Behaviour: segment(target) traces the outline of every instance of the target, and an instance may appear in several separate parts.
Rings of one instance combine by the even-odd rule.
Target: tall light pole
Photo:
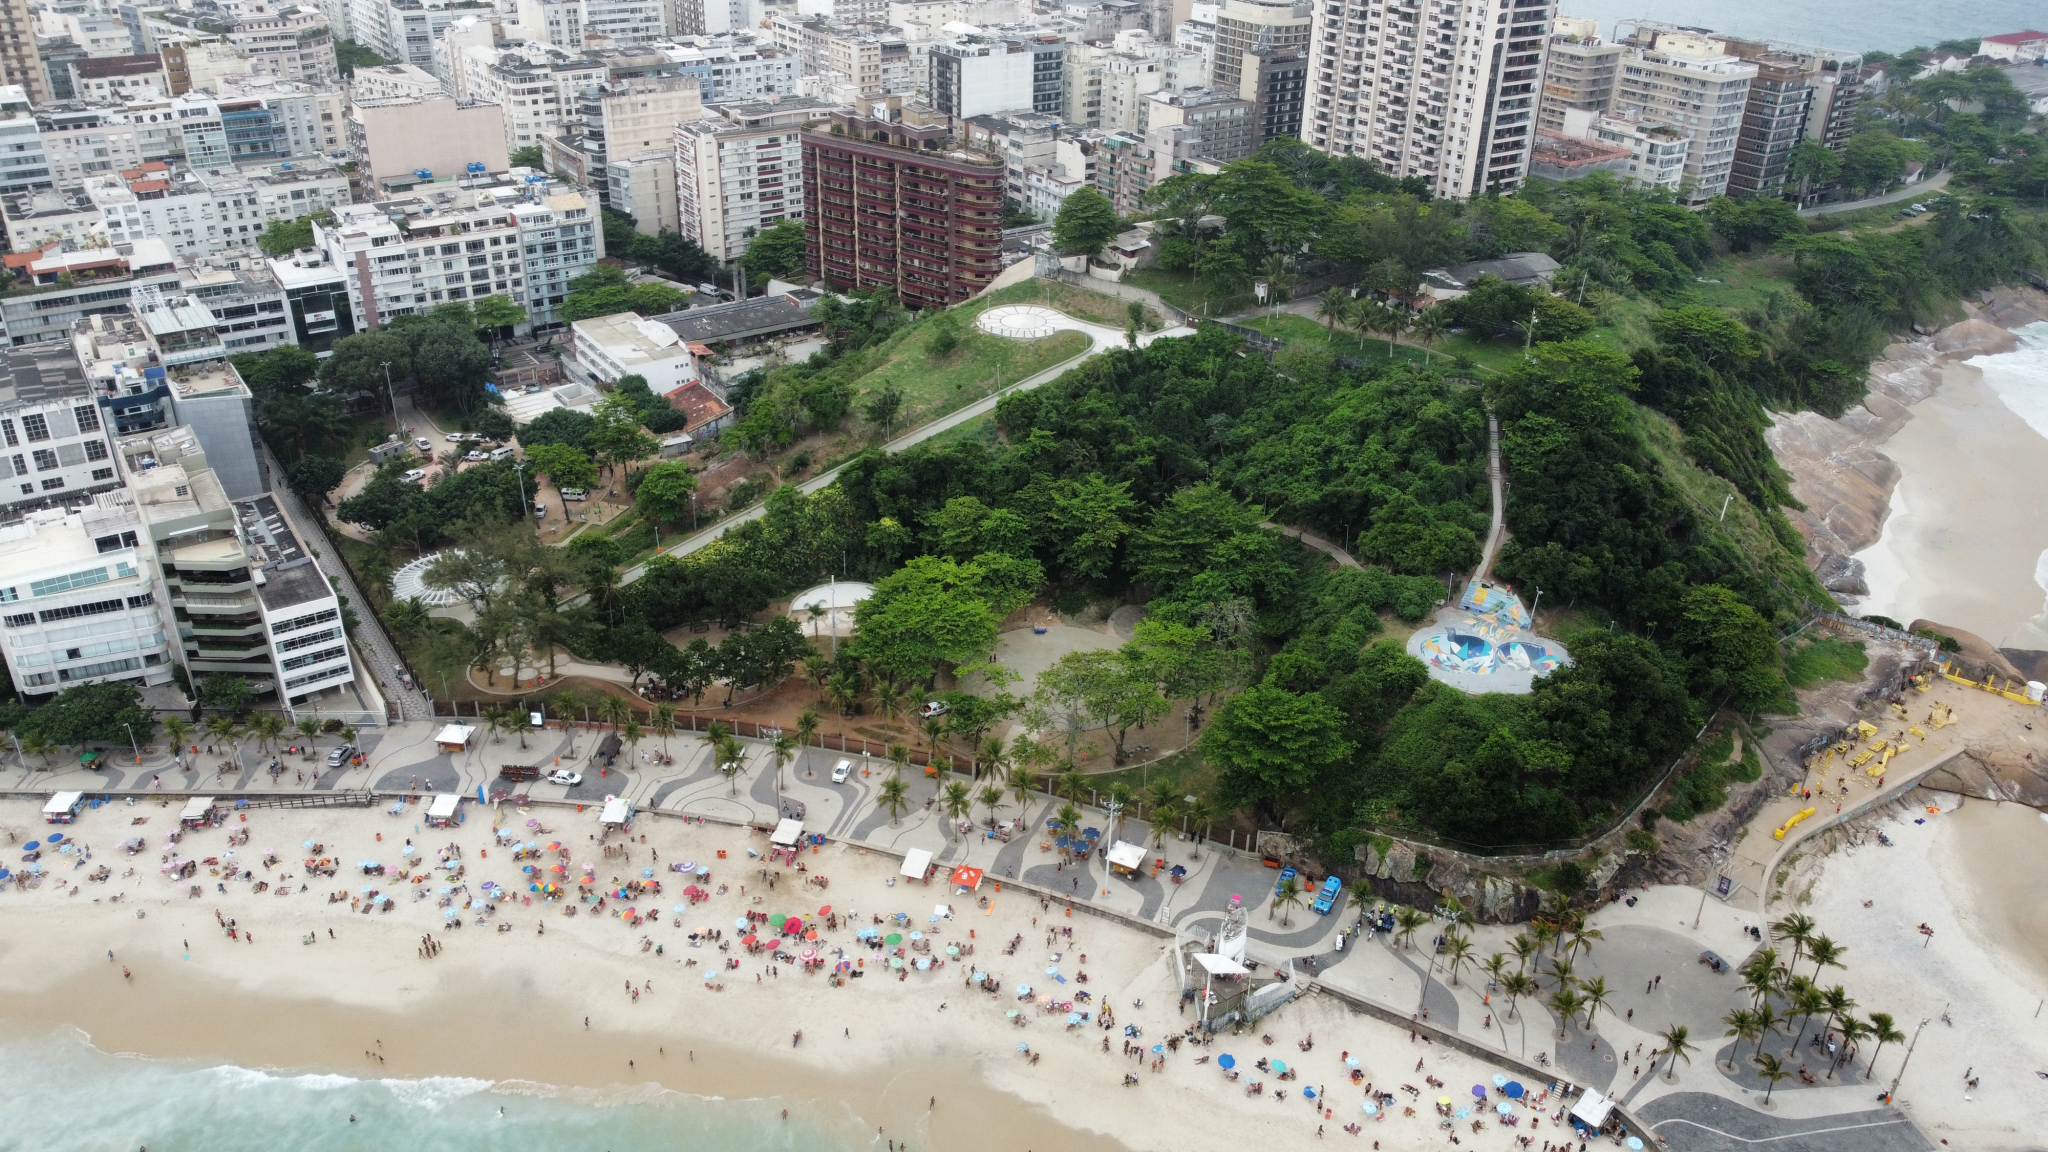
[[[385,375],[387,386],[387,396],[390,402],[394,421],[394,433],[400,437],[404,435],[405,428],[400,420],[396,404],[395,389],[392,384],[389,369],[389,362],[382,362],[382,367]]]
[[[134,753],[136,764],[141,764],[139,749],[132,728],[133,727],[124,721],[124,729],[126,729],[131,739],[131,749]]]
[[[1897,1088],[1902,1080],[1904,1072],[1922,1031],[1930,1021],[1924,1017],[1916,1028],[1913,1038],[1897,1072],[1894,1077],[1887,1091],[1887,1097],[1894,1101]]]

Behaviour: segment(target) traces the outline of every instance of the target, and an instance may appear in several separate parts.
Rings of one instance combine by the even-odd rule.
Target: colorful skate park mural
[[[1530,613],[1511,589],[1474,581],[1457,609],[1445,608],[1432,623],[1412,634],[1406,649],[1427,665],[1431,676],[1468,692],[1529,693],[1535,679],[1571,662],[1563,645],[1529,631]]]

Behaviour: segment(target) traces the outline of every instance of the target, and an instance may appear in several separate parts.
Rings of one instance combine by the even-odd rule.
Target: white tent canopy
[[[790,847],[797,845],[803,834],[803,826],[801,820],[791,819],[781,819],[771,835],[771,842],[777,846]]]
[[[474,727],[455,724],[448,724],[436,734],[434,740],[437,745],[448,746],[466,746],[476,729]]]
[[[455,815],[460,798],[459,794],[439,794],[434,797],[427,815],[429,819],[449,819]]]
[[[1597,1131],[1605,1122],[1612,1107],[1612,1101],[1592,1088],[1586,1088],[1581,1097],[1573,1106],[1569,1115],[1578,1119]]]
[[[1227,957],[1212,953],[1198,953],[1194,957],[1198,964],[1211,975],[1238,976],[1246,975],[1250,972],[1245,966]]]
[[[194,796],[189,798],[180,816],[181,821],[195,820],[207,817],[214,806],[215,798],[211,796]]]
[[[621,825],[629,820],[632,812],[632,803],[624,798],[614,796],[607,798],[600,816],[600,823],[606,825]]]
[[[54,793],[43,809],[45,815],[57,815],[68,814],[76,810],[82,802],[83,793],[78,791],[63,791]]]
[[[933,854],[929,849],[912,849],[907,852],[901,871],[902,875],[919,879],[924,878],[931,865]]]
[[[1141,845],[1118,840],[1108,849],[1107,860],[1112,867],[1134,870],[1142,866],[1145,855],[1145,848]]]

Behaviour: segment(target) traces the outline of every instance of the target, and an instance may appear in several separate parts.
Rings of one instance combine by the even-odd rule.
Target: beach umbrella
[[[711,971],[706,971],[703,978],[707,984],[713,982],[716,977],[716,973]]]
[[[531,892],[537,892],[541,891],[540,885],[536,883],[530,883],[527,889]]]
[[[41,847],[41,841],[32,840],[24,845],[24,850],[29,851],[34,851]]]
[[[1163,1054],[1165,1050],[1163,1043],[1161,1044],[1155,1044],[1152,1048],[1153,1054]]]
[[[303,842],[302,847],[304,849],[310,850],[314,848],[316,842],[310,839]]]
[[[644,867],[641,871],[641,875],[643,879],[653,878],[654,870],[650,867]]]
[[[1458,1120],[1470,1119],[1472,1114],[1470,1107],[1459,1107],[1456,1114]]]
[[[1091,840],[1098,839],[1102,834],[1100,830],[1094,827],[1090,827],[1083,830],[1081,835],[1087,839]]]
[[[743,917],[735,919],[735,930],[744,931],[748,928],[749,921]]]
[[[927,957],[919,957],[916,961],[916,966],[919,971],[923,971],[928,970],[931,966],[931,960]]]
[[[978,971],[970,971],[970,980],[975,981],[979,981],[983,978],[983,974]]]
[[[1360,1060],[1356,1057],[1347,1057],[1344,1062],[1349,1068],[1360,1068]]]
[[[1626,1145],[1630,1152],[1642,1152],[1643,1144],[1640,1138],[1632,1136],[1628,1138]]]
[[[695,869],[694,873],[699,879],[708,877],[711,869],[707,866],[700,866]]]
[[[673,912],[677,914],[685,913],[687,905],[678,905],[674,907]]]
[[[1013,1019],[1017,1018],[1021,1013],[1015,1009],[1005,1011],[1006,1018]]]
[[[1275,1074],[1285,1074],[1288,1070],[1288,1066],[1284,1061],[1278,1060],[1274,1060],[1269,1064]]]
[[[904,968],[904,961],[900,958],[891,958],[889,964],[892,969],[900,970]]]
[[[683,863],[681,870],[686,872],[693,871],[696,867],[695,861]]]
[[[1511,1098],[1516,1099],[1522,1098],[1526,1090],[1523,1085],[1518,1082],[1510,1081],[1504,1087],[1505,1094]]]
[[[1170,875],[1177,878],[1184,877],[1187,873],[1185,866],[1176,864],[1170,870]]]
[[[1057,820],[1049,819],[1046,822],[1046,828],[1057,831],[1064,828],[1063,823]]]
[[[588,873],[594,873],[594,863],[587,862],[582,865],[583,872]]]
[[[1225,1070],[1232,1069],[1236,1064],[1236,1060],[1234,1056],[1229,1054],[1223,1054],[1217,1058],[1217,1063],[1219,1067]]]
[[[828,904],[823,906],[819,909],[817,914],[820,916],[829,916],[832,912],[832,906]]]
[[[1487,1094],[1486,1089],[1480,1085],[1474,1085],[1471,1090],[1473,1097],[1483,1099]]]
[[[1020,999],[1025,998],[1030,996],[1032,992],[1031,986],[1027,985],[1019,985],[1017,989],[1017,994]]]
[[[928,917],[928,923],[936,924],[943,918],[938,914],[934,914]]]
[[[43,869],[39,863],[30,863],[25,866],[24,871],[30,874],[39,874]]]
[[[802,951],[800,958],[804,960],[811,960],[817,958],[817,950],[807,948]]]
[[[946,950],[947,956],[957,958],[960,954],[960,950],[958,946],[949,945]]]
[[[903,941],[902,935],[898,933],[891,933],[884,938],[884,943],[889,946],[895,946],[900,945]]]
[[[1305,1086],[1302,1091],[1305,1098],[1310,1099],[1315,1099],[1317,1095],[1316,1090],[1312,1087]],[[1155,1046],[1155,1051],[1158,1051],[1158,1046]]]
[[[1437,1100],[1438,1105],[1448,1106],[1455,1102],[1448,1095],[1440,1096]]]
[[[919,941],[924,939],[924,934],[920,931],[913,931],[909,934],[908,938],[913,941]]]
[[[4,867],[0,867],[0,880],[4,880],[8,878],[12,875],[10,871]]]
[[[456,919],[460,913],[454,909],[449,909],[444,914],[444,918],[451,920]]]
[[[1059,974],[1057,966],[1048,966],[1045,970],[1045,975],[1052,976]]]
[[[1364,1114],[1371,1116],[1377,1115],[1378,1111],[1378,1107],[1373,1101],[1365,1101],[1362,1106]]]
[[[1020,1042],[1017,1046],[1017,1051],[1021,1053],[1030,1051],[1028,1043]],[[1015,1015],[1014,1011],[1011,1015]]]
[[[565,875],[568,869],[560,863],[550,866],[549,871],[559,875]]]
[[[779,913],[769,916],[769,922],[771,926],[779,930],[787,923],[788,918],[785,914]]]
[[[818,938],[818,932],[814,929],[805,932],[803,938],[808,941],[816,941]]]
[[[1496,1105],[1496,1111],[1499,1115],[1506,1116],[1512,1114],[1513,1110],[1513,1106],[1507,1102],[1502,1102]]]
[[[1495,1074],[1491,1077],[1493,1085],[1497,1088],[1503,1088],[1507,1082],[1506,1077],[1501,1074]]]
[[[366,886],[360,889],[359,895],[367,895],[374,891],[374,887]]]
[[[61,832],[52,832],[47,835],[47,840],[51,843],[57,843],[65,839],[65,834]]]
[[[742,938],[741,942],[744,946],[751,947],[755,946],[758,942],[758,937],[752,933]]]

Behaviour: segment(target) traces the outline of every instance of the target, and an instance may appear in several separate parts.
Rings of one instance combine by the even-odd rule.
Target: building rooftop
[[[155,524],[229,510],[231,504],[213,471],[208,466],[196,435],[187,425],[124,438],[117,443],[117,451],[124,463],[129,487],[141,516],[147,522]]]
[[[2028,30],[2020,32],[1983,37],[1981,42],[2015,45],[2021,45],[2039,41],[2048,40],[2048,32]]]
[[[811,315],[811,304],[820,297],[820,293],[805,291],[694,308],[653,318],[670,328],[684,341],[707,344],[719,341],[759,337],[815,325],[819,322]]]
[[[125,55],[109,57],[85,58],[72,61],[69,66],[83,79],[94,79],[118,76],[145,75],[161,71],[163,67],[160,57],[153,55]]]
[[[577,334],[603,348],[614,359],[625,365],[672,358],[681,351],[682,340],[670,327],[657,321],[644,319],[631,311],[612,315],[575,321],[573,326]]]
[[[1480,275],[1492,275],[1513,284],[1524,286],[1548,282],[1560,268],[1558,262],[1547,254],[1538,252],[1510,253],[1501,259],[1476,261],[1427,272],[1424,276],[1449,279],[1454,287],[1469,287]]]
[[[126,505],[125,517],[122,513],[123,502],[115,499],[105,508],[96,505],[77,510],[48,509],[29,512],[23,519],[0,524],[0,560],[4,560],[13,580],[35,571],[65,568],[102,556],[95,539],[137,523],[132,504]],[[118,491],[100,494],[99,500],[115,497],[125,498],[128,494]]]
[[[238,502],[234,505],[244,545],[250,556],[253,568],[261,569],[255,581],[266,609],[274,612],[331,596],[331,588],[311,557],[304,552],[272,497],[268,494]]]
[[[734,409],[698,381],[693,380],[665,394],[665,398],[671,407],[684,413],[687,419],[684,432],[693,432],[731,413]]]
[[[48,341],[40,343],[7,348],[0,360],[0,373],[4,373],[4,381],[0,381],[0,410],[19,404],[37,404],[68,397],[87,398],[90,388],[87,376],[68,343],[61,341]]]

